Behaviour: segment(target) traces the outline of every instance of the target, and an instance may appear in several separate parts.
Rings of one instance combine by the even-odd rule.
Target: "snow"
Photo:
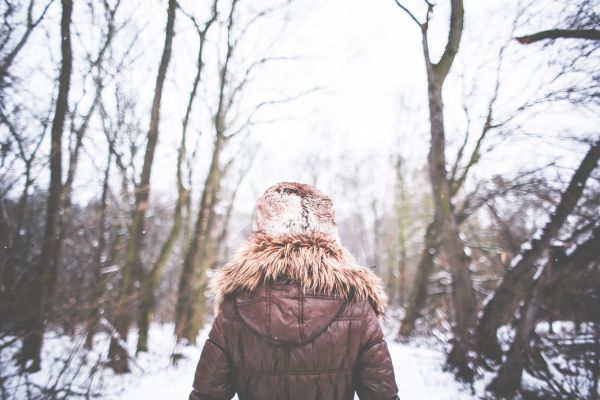
[[[167,329],[152,329],[150,337],[150,349],[156,348],[156,353],[146,354],[140,362],[148,367],[143,376],[124,383],[124,391],[111,399],[145,400],[150,399],[178,398],[185,399],[189,395],[197,361],[200,355],[201,348],[208,334],[207,328],[200,333],[197,347],[185,347],[186,357],[174,368],[168,364],[168,360],[173,344],[170,337],[172,330],[171,326]],[[429,399],[448,400],[471,399],[470,389],[456,382],[452,374],[441,369],[446,357],[442,350],[414,343],[399,343],[388,339],[388,345],[395,369],[400,399]]]
[[[59,334],[57,330],[51,330],[46,334],[41,372],[19,375],[14,362],[20,343],[15,337],[0,337],[0,376],[3,380],[3,393],[11,393],[15,399],[28,398],[27,391],[50,387],[61,388],[66,398],[86,398],[82,395],[89,391],[89,398],[98,398],[111,400],[186,399],[190,392],[197,362],[208,333],[210,324],[200,332],[196,346],[175,347],[172,324],[154,324],[149,333],[149,352],[132,357],[130,361],[131,373],[116,376],[105,364],[110,337],[107,333],[98,334],[94,342],[93,350],[88,352],[83,348],[84,340],[83,332],[77,332],[73,337]],[[481,371],[472,387],[457,382],[451,373],[443,369],[445,358],[444,344],[448,338],[442,333],[433,334],[430,338],[414,339],[408,342],[396,342],[393,337],[398,328],[396,315],[390,316],[383,326],[395,370],[400,399],[421,399],[454,400],[486,398],[485,388],[494,377],[493,372]],[[582,323],[577,329],[572,321],[554,321],[552,332],[547,322],[539,322],[535,332],[550,340],[550,348],[565,341],[571,344],[593,344],[593,323]],[[589,376],[577,374],[577,363],[558,352],[545,355],[552,376],[561,382],[569,393],[589,394]],[[505,352],[514,338],[514,329],[507,324],[498,330],[497,337]],[[524,370],[522,386],[535,390],[544,388],[545,382]],[[135,354],[136,334],[131,333],[126,343],[131,355]],[[175,348],[182,357],[175,366],[170,361]]]
[[[388,341],[389,350],[393,361],[400,399],[437,399],[441,400],[468,399],[473,399],[470,388],[457,382],[450,372],[443,371],[442,366],[445,360],[445,354],[439,349],[424,347],[419,347],[414,344],[407,344]]]
[[[152,324],[149,335],[149,352],[141,354],[130,360],[130,374],[116,375],[103,365],[108,349],[109,337],[105,333],[96,336],[94,349],[88,354],[83,349],[83,338],[77,339],[51,332],[46,335],[42,371],[28,375],[28,379],[34,384],[43,386],[58,382],[71,385],[70,390],[76,393],[84,392],[89,387],[93,393],[102,394],[99,398],[113,400],[186,399],[190,392],[197,361],[208,332],[208,325],[200,332],[196,346],[189,346],[178,349],[184,356],[175,366],[169,361],[175,347],[172,324]],[[458,400],[474,398],[470,388],[456,381],[451,373],[443,370],[445,355],[441,347],[430,342],[419,342],[400,343],[388,338],[388,345],[395,369],[400,399],[416,399]],[[9,360],[18,349],[18,341],[10,351],[5,351],[0,354],[2,366],[11,365],[15,372],[14,362]],[[136,334],[131,334],[127,343],[131,355],[135,353]],[[22,394],[25,389],[23,380],[14,380],[13,387],[19,386]],[[91,380],[89,376],[91,371],[96,371]],[[16,392],[15,398],[25,397]],[[69,364],[69,368],[63,368],[64,364]]]

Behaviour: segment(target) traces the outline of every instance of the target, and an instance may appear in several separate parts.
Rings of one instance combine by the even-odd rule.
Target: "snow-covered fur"
[[[298,233],[279,235],[255,231],[236,257],[228,264],[217,271],[211,282],[211,287],[215,300],[216,314],[226,296],[243,291],[252,291],[264,283],[282,281],[298,284],[306,292],[317,292],[338,297],[347,300],[368,300],[378,316],[382,315],[387,305],[387,300],[381,280],[369,269],[358,265],[350,253],[329,235],[321,232]]]
[[[261,232],[276,236],[280,235],[313,232],[320,232],[335,240],[339,240],[337,227],[335,221],[333,206],[333,201],[325,194],[310,185],[291,182],[281,182],[269,188],[257,202],[256,213],[252,228],[253,232]]]

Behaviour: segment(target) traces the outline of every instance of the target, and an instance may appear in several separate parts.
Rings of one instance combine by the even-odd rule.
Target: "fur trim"
[[[334,296],[347,300],[369,300],[378,317],[382,315],[387,305],[387,298],[380,278],[368,268],[359,266],[349,252],[336,241],[322,233],[300,234],[277,236],[261,233],[254,233],[240,253],[227,265],[217,270],[211,281],[211,290],[215,298],[216,313],[226,296],[243,291],[252,291],[263,283],[277,281],[286,281],[296,283],[306,292],[316,292]]]

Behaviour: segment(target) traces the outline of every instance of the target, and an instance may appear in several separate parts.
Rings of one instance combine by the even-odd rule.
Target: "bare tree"
[[[57,262],[57,252],[58,222],[62,189],[62,138],[65,119],[68,109],[68,98],[71,78],[72,62],[71,34],[70,30],[73,5],[72,0],[62,0],[61,37],[61,45],[62,59],[59,78],[59,89],[51,131],[50,168],[50,180],[46,214],[46,224],[42,249],[39,261],[32,273],[30,287],[30,304],[29,315],[25,326],[26,330],[20,360],[23,367],[32,372],[40,370],[41,352],[44,329],[44,319],[46,308],[46,295],[52,292],[51,281]]]
[[[217,0],[213,4],[210,18],[200,27],[193,16],[189,16],[198,34],[199,42],[196,65],[196,72],[189,96],[185,114],[182,123],[181,141],[178,152],[176,173],[177,189],[178,195],[173,214],[173,224],[170,231],[150,272],[146,275],[142,289],[139,316],[139,333],[137,347],[137,351],[147,351],[148,347],[147,341],[149,325],[151,321],[155,300],[155,292],[158,286],[162,271],[181,231],[183,219],[182,211],[189,194],[183,183],[183,164],[186,152],[187,132],[194,103],[204,67],[204,51],[207,33],[217,18]]]
[[[175,333],[179,341],[184,338],[190,343],[194,343],[201,324],[199,314],[203,313],[204,304],[203,300],[205,273],[212,257],[207,253],[210,248],[210,236],[213,230],[215,219],[214,209],[217,201],[222,177],[221,160],[221,154],[226,138],[227,95],[228,75],[230,64],[234,50],[234,44],[233,33],[237,0],[232,0],[227,20],[227,45],[223,63],[219,75],[219,90],[217,106],[217,110],[214,116],[214,128],[215,134],[211,161],[201,196],[192,238],[184,259],[182,274],[180,278],[175,317]]]
[[[124,373],[129,371],[127,350],[122,346],[122,342],[127,336],[131,319],[129,307],[134,285],[134,272],[142,269],[140,257],[144,242],[144,226],[146,213],[149,204],[150,180],[156,145],[158,140],[161,102],[166,75],[171,55],[172,44],[174,35],[175,18],[177,2],[173,0],[168,0],[167,19],[164,46],[158,70],[151,111],[150,126],[147,137],[146,149],[141,173],[135,189],[135,207],[129,233],[127,248],[126,259],[122,269],[122,278],[120,292],[114,319],[114,326],[120,337],[112,339],[109,351],[110,364],[116,373]]]
[[[121,0],[117,0],[113,6],[107,2],[103,2],[103,10],[106,17],[106,26],[102,36],[102,41],[99,45],[95,54],[87,56],[89,64],[89,68],[90,74],[94,83],[94,93],[90,106],[81,116],[81,121],[78,125],[74,122],[71,123],[70,148],[68,154],[68,160],[66,177],[63,186],[61,207],[62,211],[59,223],[60,228],[57,246],[59,257],[66,233],[66,224],[72,203],[73,186],[78,169],[78,166],[84,138],[87,132],[93,116],[101,100],[102,92],[106,84],[105,63],[111,48],[114,38],[118,32],[119,28],[116,24],[116,16],[121,4]],[[94,14],[93,5],[89,4],[91,14]],[[54,276],[50,279],[55,282],[57,277]]]
[[[449,35],[443,54],[437,63],[432,61],[429,48],[428,33],[429,23],[433,12],[434,4],[427,1],[427,11],[425,19],[422,23],[401,2],[395,1],[421,29],[423,39],[422,43],[428,80],[429,118],[430,123],[431,145],[428,158],[430,176],[434,198],[435,212],[434,224],[437,225],[444,264],[448,266],[452,276],[452,298],[454,317],[453,334],[453,347],[448,358],[448,364],[457,369],[457,375],[468,380],[472,379],[474,373],[469,366],[468,352],[472,347],[471,331],[476,321],[476,305],[469,272],[470,258],[465,251],[460,235],[458,222],[451,202],[453,189],[448,176],[445,155],[445,133],[443,111],[442,90],[444,82],[451,68],[458,50],[462,35],[464,20],[463,2],[459,0],[452,0]]]
[[[215,107],[211,114],[212,119],[213,143],[212,152],[208,169],[196,214],[192,236],[185,253],[182,272],[180,276],[175,314],[175,332],[179,342],[186,338],[187,343],[194,343],[204,320],[206,305],[205,291],[207,269],[214,265],[218,254],[218,246],[216,242],[220,236],[222,221],[216,211],[219,204],[223,183],[235,160],[235,155],[227,160],[225,151],[237,137],[243,144],[250,134],[252,126],[265,121],[256,121],[256,117],[265,107],[292,101],[314,90],[308,90],[299,94],[277,99],[263,100],[249,107],[249,111],[240,111],[244,93],[248,93],[250,84],[254,81],[261,68],[275,61],[289,60],[289,58],[269,55],[270,48],[248,60],[244,60],[242,49],[249,30],[275,12],[286,8],[291,2],[285,1],[273,4],[261,9],[252,8],[248,14],[241,11],[240,0],[232,0],[229,4],[227,15],[224,21],[223,50],[219,64]],[[237,68],[242,68],[241,74],[236,74]]]

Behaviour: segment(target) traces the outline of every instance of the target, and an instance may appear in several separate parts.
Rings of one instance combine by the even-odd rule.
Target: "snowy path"
[[[172,350],[172,326],[155,326],[151,335],[150,348],[157,351],[138,358],[138,364],[145,365],[143,376],[138,371],[127,377],[112,377],[120,383],[116,387],[124,388],[123,392],[114,394],[110,399],[144,400],[151,399],[186,399],[191,389],[191,384],[196,365],[201,349],[196,347],[185,349],[187,358],[181,361],[177,368],[171,367],[168,362],[168,356]],[[445,400],[470,399],[474,398],[468,389],[456,382],[451,374],[442,371],[441,366],[444,360],[444,355],[440,351],[424,347],[415,347],[405,344],[389,342],[389,346],[393,361],[400,393],[400,398],[412,400],[427,399]],[[208,331],[204,329],[199,339],[199,344],[203,344]]]

